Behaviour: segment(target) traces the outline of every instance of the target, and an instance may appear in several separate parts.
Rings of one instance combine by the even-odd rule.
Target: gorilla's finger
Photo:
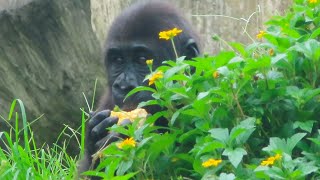
[[[92,129],[91,133],[92,135],[95,139],[100,139],[98,138],[103,137],[107,135],[108,134],[108,130],[107,132],[106,128],[110,127],[118,122],[118,118],[116,117],[109,117],[107,118],[102,121]]]
[[[97,152],[98,150],[103,148],[107,146],[113,142],[114,142],[120,139],[121,137],[119,133],[114,132],[110,132],[107,136],[100,140],[95,144],[95,148]]]
[[[89,113],[89,117],[90,119],[97,113],[94,111],[90,111]]]
[[[125,126],[132,123],[129,119],[125,119],[123,120],[122,120],[120,124],[121,126]]]
[[[101,111],[97,113],[89,120],[88,124],[89,128],[95,127],[98,124],[103,120],[106,118],[108,118],[110,116],[111,112],[110,110],[105,110]]]

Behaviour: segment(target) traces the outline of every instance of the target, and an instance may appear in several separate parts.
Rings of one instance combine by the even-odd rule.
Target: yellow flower
[[[313,4],[317,3],[317,0],[309,0],[309,3],[312,3],[310,4],[315,3]]]
[[[153,63],[153,59],[148,59],[150,60],[146,60],[146,64],[148,65],[152,65]]]
[[[277,154],[274,156],[275,160],[281,159],[283,157],[279,154]]]
[[[215,166],[215,167],[219,165],[222,161],[221,159],[216,159],[218,160],[214,159],[210,158],[210,159],[202,163],[202,166],[206,168],[210,167],[211,166]]]
[[[216,72],[213,72],[213,76],[215,79],[219,77],[220,75],[218,71],[214,71]]]
[[[119,143],[116,144],[118,148],[123,149],[125,147],[135,147],[136,145],[136,141],[131,137],[132,138],[128,138]]]
[[[149,78],[149,86],[153,84],[154,84],[154,82],[158,79],[159,79],[163,78],[163,74],[162,71],[159,71],[157,72],[152,75],[153,76]]]
[[[262,39],[265,34],[266,36],[266,32],[264,31],[258,31],[260,32],[256,35],[257,39]]]
[[[173,28],[173,29],[165,31],[161,31],[159,34],[159,39],[162,39],[169,40],[181,33],[182,31],[181,29]]]
[[[274,49],[271,48],[271,50],[270,48],[268,52],[270,56],[273,56],[274,54]]]
[[[283,157],[279,154],[274,155],[276,156],[272,156],[263,161],[262,161],[260,165],[263,166],[273,165],[275,161],[280,159]]]

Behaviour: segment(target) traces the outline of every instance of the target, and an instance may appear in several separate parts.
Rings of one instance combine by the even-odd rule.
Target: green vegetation
[[[276,16],[266,23],[268,29],[260,31],[256,38],[256,42],[247,46],[237,42],[227,43],[230,50],[221,52],[215,56],[208,56],[187,60],[182,57],[174,61],[166,61],[164,65],[153,71],[147,79],[152,79],[155,87],[139,87],[129,93],[129,96],[139,91],[152,91],[154,99],[140,104],[140,108],[146,105],[158,104],[165,110],[150,116],[141,127],[138,120],[126,128],[115,125],[109,129],[126,135],[130,138],[113,143],[96,155],[101,158],[100,163],[96,170],[86,172],[85,175],[97,175],[109,180],[142,179],[245,179],[320,179],[320,173],[320,87],[320,2],[316,0],[295,0],[293,6],[285,16]],[[51,148],[37,148],[30,127],[27,123],[23,104],[19,99],[12,104],[9,119],[21,120],[17,113],[13,113],[17,101],[20,105],[23,130],[17,126],[9,133],[0,133],[7,141],[8,151],[0,149],[0,179],[72,179],[76,171],[76,158],[69,157],[64,148],[55,145]],[[169,120],[168,127],[158,127],[153,124],[160,117],[164,117]],[[84,141],[84,125],[83,123],[81,144],[82,150]],[[21,132],[24,138],[23,143],[18,139]],[[165,133],[160,134],[156,131],[164,129]],[[147,64],[152,67],[152,61]],[[215,40],[221,40],[218,36]],[[83,112],[83,122],[85,117]]]
[[[98,154],[102,159],[96,171],[87,172],[88,175],[97,174],[106,179],[171,179],[304,179],[318,179],[320,163],[320,132],[319,128],[320,106],[320,13],[319,2],[313,1],[296,0],[290,12],[283,16],[276,16],[266,23],[268,29],[260,31],[256,38],[256,42],[248,46],[238,43],[228,43],[229,51],[223,51],[213,57],[200,57],[193,60],[186,60],[182,57],[174,61],[166,61],[164,65],[158,68],[147,78],[155,84],[155,88],[145,87],[139,87],[130,92],[128,96],[140,91],[152,91],[154,99],[140,104],[141,106],[157,104],[166,109],[148,118],[144,125],[140,128],[137,121],[127,128],[116,126],[109,129],[125,134],[129,137],[121,143],[121,149],[118,142],[112,144]],[[169,120],[169,126],[166,133],[160,134],[155,131],[164,128],[154,126],[155,119],[162,116]],[[220,40],[219,36],[214,38]]]
[[[1,139],[4,140],[5,148],[0,150],[0,179],[6,180],[39,179],[46,179],[50,180],[59,179],[73,179],[76,172],[76,163],[77,159],[68,155],[66,151],[66,145],[60,146],[56,144],[51,147],[44,146],[40,148],[36,144],[30,125],[27,121],[25,108],[21,100],[18,99],[13,101],[7,121],[15,120],[15,127],[12,127],[10,132],[0,132]],[[17,122],[22,121],[23,126],[20,130]],[[17,101],[20,109],[19,112],[15,112]],[[5,122],[5,118],[1,117]],[[23,140],[19,139],[23,136]],[[18,115],[21,114],[21,117]]]

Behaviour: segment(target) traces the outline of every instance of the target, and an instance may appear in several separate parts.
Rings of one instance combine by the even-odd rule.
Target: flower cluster
[[[219,165],[222,161],[221,159],[214,159],[210,158],[210,159],[202,163],[202,166],[206,168],[213,166],[215,167]]]
[[[309,0],[310,5],[311,4],[313,4],[317,3],[318,0]]]
[[[177,28],[173,28],[173,29],[165,31],[161,31],[159,34],[159,39],[162,39],[169,40],[176,36],[182,32],[182,30]]]
[[[153,84],[154,84],[155,81],[159,79],[163,78],[163,72],[161,71],[159,71],[155,73],[149,78],[149,86]]]
[[[131,137],[132,138],[128,138],[119,143],[116,144],[119,149],[123,149],[125,147],[135,147],[136,145],[136,141]]]
[[[258,31],[260,32],[256,35],[257,39],[262,39],[267,33],[266,32],[261,30],[262,31]]]
[[[260,165],[263,166],[273,165],[275,161],[282,158],[283,157],[279,154],[274,155],[276,156],[272,156],[263,161],[262,161]]]

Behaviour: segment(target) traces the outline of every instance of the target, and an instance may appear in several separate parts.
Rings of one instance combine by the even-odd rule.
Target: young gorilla
[[[176,59],[171,42],[159,39],[159,32],[165,30],[176,28],[184,30],[174,40],[177,52],[179,56],[186,56],[188,60],[200,54],[199,47],[198,37],[194,32],[191,26],[172,5],[161,1],[140,1],[123,11],[121,15],[117,17],[109,30],[104,57],[108,81],[107,92],[101,100],[100,106],[88,123],[87,127],[85,156],[80,166],[79,172],[87,171],[92,165],[92,155],[102,148],[119,138],[119,136],[113,132],[109,132],[105,129],[117,123],[118,119],[114,117],[110,117],[110,112],[117,104],[122,110],[129,111],[135,109],[140,102],[152,99],[150,92],[140,92],[124,100],[127,93],[138,86],[147,85],[148,82],[142,82],[146,75],[150,73],[145,60],[153,59],[153,67],[155,68],[161,65],[162,61]],[[147,112],[152,114],[160,110],[159,107],[146,107]],[[159,126],[162,122],[157,122]],[[95,165],[99,162],[95,162]]]

